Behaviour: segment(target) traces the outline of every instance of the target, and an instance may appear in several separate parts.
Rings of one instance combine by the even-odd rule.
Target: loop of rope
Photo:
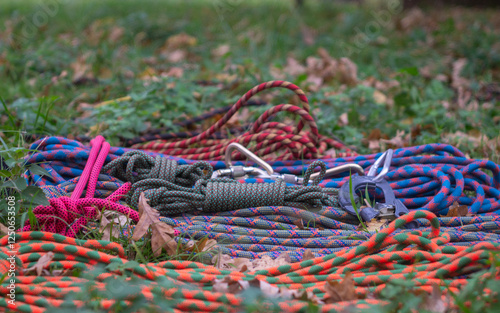
[[[173,137],[168,140],[155,140],[136,144],[131,147],[138,149],[157,152],[189,159],[201,160],[205,159],[216,160],[222,159],[226,148],[230,143],[236,142],[246,145],[254,141],[258,146],[248,146],[251,151],[267,160],[274,158],[276,153],[280,151],[278,159],[318,158],[323,156],[324,152],[330,147],[344,150],[343,155],[351,155],[352,151],[344,145],[331,139],[320,136],[314,119],[311,115],[309,103],[303,91],[295,85],[285,81],[272,81],[258,85],[244,95],[228,110],[226,114],[207,130],[187,139]],[[264,90],[279,87],[289,89],[299,96],[303,108],[289,104],[280,104],[265,111],[247,132],[238,134],[236,138],[212,139],[213,135],[219,132],[222,128],[239,109],[244,106],[251,97]],[[287,127],[280,123],[266,122],[279,112],[289,112],[300,117],[297,127]],[[306,124],[311,129],[307,132],[302,131]],[[241,155],[237,154],[236,158],[241,159]]]
[[[167,216],[177,215],[197,209],[207,212],[218,212],[260,206],[279,206],[284,205],[288,206],[309,207],[333,206],[337,204],[337,197],[328,194],[335,191],[331,189],[324,189],[318,185],[325,173],[326,167],[322,161],[314,161],[305,173],[306,183],[302,186],[288,186],[281,180],[271,183],[245,184],[226,178],[207,179],[206,177],[197,179],[192,188],[188,185],[180,185],[168,179],[156,178],[149,178],[145,175],[141,176],[144,180],[139,180],[139,176],[132,173],[122,174],[119,178],[133,178],[134,183],[127,201],[131,207],[137,208],[140,195],[143,191],[151,206]],[[312,185],[308,186],[309,178],[316,166],[321,166],[320,175],[314,179]],[[121,158],[111,162],[111,167],[106,167],[112,175],[118,169],[117,164],[123,164]],[[192,174],[201,162],[190,165],[183,165],[184,173]],[[123,156],[124,161],[130,162],[130,152]],[[161,177],[170,177],[172,173],[162,173]]]
[[[212,166],[208,163],[203,161],[199,161],[191,165],[180,165],[175,161],[159,155],[154,157],[141,151],[134,150],[127,152],[119,158],[112,161],[102,168],[102,172],[106,172],[110,175],[133,184],[146,179],[158,179],[165,180],[183,186],[192,186],[198,179],[209,179],[213,172]]]
[[[92,148],[90,152],[84,169],[70,197],[65,196],[49,199],[49,205],[45,206],[41,205],[34,208],[33,211],[41,230],[54,232],[71,237],[75,237],[82,227],[87,224],[88,220],[95,217],[97,213],[96,209],[102,210],[105,209],[117,211],[129,217],[135,221],[139,221],[139,216],[137,212],[115,202],[130,191],[130,183],[124,184],[105,199],[100,199],[94,198],[94,196],[99,178],[100,171],[110,150],[110,146],[102,136],[98,136],[91,141]],[[28,220],[22,230],[27,231],[32,230]],[[86,193],[85,198],[80,198],[86,187]]]
[[[110,285],[105,285],[118,274],[108,264],[114,263],[130,270],[130,275],[143,282],[138,286],[147,303],[154,303],[153,290],[161,291],[160,296],[171,301],[172,308],[177,311],[192,311],[194,306],[199,311],[228,310],[242,309],[245,294],[219,292],[212,287],[216,279],[232,282],[257,280],[279,288],[309,292],[320,298],[324,296],[329,283],[342,280],[349,271],[352,277],[356,299],[330,304],[318,303],[318,311],[327,312],[387,304],[379,299],[363,300],[368,294],[377,295],[394,280],[412,280],[416,285],[411,288],[417,291],[432,292],[434,285],[442,286],[442,292],[458,293],[462,287],[477,279],[472,273],[490,268],[491,252],[500,251],[500,244],[496,242],[481,242],[472,246],[447,246],[450,236],[439,229],[439,222],[435,215],[427,211],[414,211],[391,222],[389,226],[356,247],[342,249],[326,255],[308,260],[259,270],[242,272],[234,270],[222,270],[217,267],[196,262],[171,260],[156,263],[140,264],[130,262],[126,259],[122,248],[111,242],[92,240],[78,240],[47,232],[28,232],[16,233],[14,248],[17,252],[13,259],[20,269],[31,267],[45,254],[51,252],[58,256],[48,262],[47,267],[68,269],[70,274],[66,276],[38,276],[20,271],[16,272],[16,304],[10,304],[7,300],[9,280],[0,284],[0,291],[6,296],[0,299],[0,307],[15,311],[21,309],[26,312],[48,312],[52,307],[79,308],[83,303],[71,300],[66,302],[63,298],[71,293],[85,291],[85,284],[91,283],[99,290],[109,290]],[[301,312],[310,307],[310,302],[305,299],[293,299],[273,298],[273,303],[278,306],[280,311]],[[4,236],[0,240],[0,271],[7,272],[11,265],[9,260],[8,237]],[[123,304],[131,304],[136,295],[118,299],[111,293],[102,293],[102,302],[94,303],[108,309],[119,300]],[[404,233],[397,232],[407,223],[422,220],[431,226],[430,231],[423,232],[415,231]],[[71,274],[73,269],[88,270],[95,269],[96,265],[104,269],[96,278],[85,276],[77,277]],[[488,273],[498,280],[498,271]],[[161,280],[171,282],[167,285],[161,284]]]

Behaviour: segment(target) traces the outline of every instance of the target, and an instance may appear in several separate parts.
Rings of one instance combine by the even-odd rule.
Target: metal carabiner
[[[367,176],[371,177],[375,176],[372,181],[377,182],[381,181],[389,171],[390,167],[392,161],[393,151],[392,149],[389,149],[383,153],[375,162],[371,167],[367,174]],[[384,163],[381,171],[377,176],[376,174],[378,169],[382,163]]]
[[[265,176],[272,176],[274,172],[273,168],[269,164],[247,149],[238,143],[230,143],[226,149],[225,156],[225,162],[228,167],[227,169],[218,170],[213,173],[212,178],[223,176],[229,176],[233,178],[238,178],[246,176],[244,175]],[[238,151],[257,164],[265,170],[255,167],[233,166],[232,161],[231,155],[234,150]]]

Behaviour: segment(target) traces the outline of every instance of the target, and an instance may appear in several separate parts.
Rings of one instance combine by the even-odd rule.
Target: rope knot
[[[83,225],[86,225],[88,220],[96,217],[97,209],[101,210],[104,208],[119,212],[130,217],[133,221],[138,221],[139,217],[137,212],[129,208],[116,203],[118,200],[130,190],[130,184],[126,183],[117,190],[111,195],[105,199],[93,198],[85,198],[75,199],[66,196],[55,198],[49,198],[50,205],[46,206],[38,206],[32,210],[36,217],[42,231],[46,231],[56,233],[70,237],[75,237]],[[22,231],[30,231],[31,227],[28,221],[26,226],[23,227]]]

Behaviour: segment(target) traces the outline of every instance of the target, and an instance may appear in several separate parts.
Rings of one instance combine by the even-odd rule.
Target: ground
[[[471,156],[498,161],[499,98],[500,48],[498,41],[500,26],[495,10],[454,8],[401,10],[397,1],[382,2],[370,1],[365,5],[343,3],[331,5],[321,1],[310,1],[299,11],[291,1],[141,1],[68,1],[54,0],[43,4],[33,1],[1,3],[1,16],[4,23],[1,34],[0,74],[2,78],[0,96],[12,119],[2,114],[3,137],[9,137],[7,131],[22,129],[32,133],[70,136],[101,134],[116,145],[149,129],[167,126],[188,116],[195,116],[213,107],[231,104],[244,92],[260,82],[276,79],[286,79],[305,89],[322,134],[335,136],[363,153],[394,147],[440,142],[454,144]],[[274,105],[294,101],[287,93],[271,93],[263,99]],[[95,104],[129,95],[129,100],[101,106]],[[264,108],[248,112],[257,116]]]
[[[244,93],[257,84],[271,80],[287,80],[305,89],[321,134],[335,137],[362,154],[435,142],[454,144],[471,158],[484,158],[500,163],[500,41],[500,23],[497,10],[451,7],[402,9],[399,1],[334,1],[305,1],[304,7],[296,8],[293,1],[231,0],[200,1],[132,0],[76,1],[55,0],[41,1],[0,2],[0,99],[0,140],[14,165],[8,173],[0,169],[1,178],[21,179],[24,168],[20,161],[27,150],[12,148],[23,144],[20,133],[27,142],[39,135],[58,135],[73,138],[91,137],[100,134],[117,147],[126,140],[162,127],[175,131],[184,130],[176,123],[214,108],[232,104]],[[291,93],[273,91],[263,95],[261,99],[270,105],[242,110],[230,123],[235,125],[254,120],[271,105],[298,102]],[[384,295],[387,300],[398,299],[407,286],[396,286]],[[148,260],[154,259],[150,243],[139,242],[140,248]],[[19,226],[30,218],[30,211],[19,209]],[[188,130],[207,129],[219,115]],[[477,298],[474,284],[463,301]],[[140,261],[129,242],[120,242]],[[406,292],[402,301],[415,299],[415,295]],[[102,238],[103,233],[97,232],[90,234]],[[480,285],[476,290],[482,290],[490,285]]]

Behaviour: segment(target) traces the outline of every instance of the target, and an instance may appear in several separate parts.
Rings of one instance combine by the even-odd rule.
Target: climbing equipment
[[[214,280],[249,281],[255,279],[277,286],[295,290],[307,290],[322,299],[328,281],[341,280],[348,271],[353,274],[357,295],[377,294],[393,279],[412,279],[418,289],[430,292],[433,284],[445,284],[452,293],[469,282],[471,272],[486,268],[490,253],[500,249],[500,168],[491,161],[469,159],[459,150],[449,145],[435,144],[399,149],[381,154],[359,156],[334,140],[319,135],[305,95],[296,85],[277,81],[259,85],[248,92],[213,126],[201,133],[134,145],[144,151],[109,146],[101,136],[93,140],[90,148],[77,141],[59,137],[49,137],[38,140],[30,147],[39,151],[28,156],[27,163],[38,163],[50,173],[50,177],[42,177],[28,171],[24,175],[29,184],[41,186],[51,202],[51,207],[39,207],[32,211],[42,220],[42,229],[50,232],[23,231],[16,234],[17,265],[21,268],[32,266],[45,253],[54,252],[51,267],[69,269],[94,269],[101,265],[106,266],[101,274],[91,280],[100,291],[105,290],[108,279],[122,274],[114,265],[122,266],[127,276],[145,281],[140,290],[151,303],[156,293],[170,300],[174,311],[235,311],[245,305],[244,296],[210,290]],[[255,259],[266,257],[276,258],[286,252],[292,264],[251,272],[225,271],[209,265],[187,261],[167,261],[137,265],[127,261],[122,247],[115,243],[104,241],[72,239],[82,226],[95,216],[98,210],[111,207],[137,221],[136,204],[141,191],[150,199],[149,204],[166,214],[159,219],[176,229],[175,240],[182,244],[205,238],[217,240],[212,254],[200,255],[201,261],[218,254]],[[45,276],[38,277],[21,272],[16,275],[18,305],[14,307],[1,297],[0,307],[13,310],[41,312],[53,306],[80,307],[86,303],[63,299],[72,292],[84,290],[86,278]],[[220,131],[228,119],[254,95],[263,90],[282,86],[295,92],[303,107],[284,104],[268,109],[250,129],[235,133],[237,137],[231,140]],[[387,227],[367,232],[358,229],[359,219],[341,204],[350,175],[353,190],[369,185],[378,204],[373,209],[377,217],[396,216]],[[334,311],[351,304],[360,307],[384,303],[379,300],[367,299],[320,305],[321,311]],[[297,127],[267,120],[282,110],[291,112],[302,118]],[[282,311],[300,311],[307,307],[308,301],[279,299],[275,302]],[[454,202],[468,207],[470,217],[443,217]],[[9,255],[4,236],[0,241],[0,270],[4,272],[11,264],[4,259]],[[116,298],[105,296],[96,304],[110,311],[117,303]],[[344,150],[334,157],[325,153],[331,147]],[[315,259],[302,261],[307,250],[313,253]],[[64,223],[58,224],[49,215],[63,216]],[[118,304],[129,305],[133,299],[127,297]],[[124,205],[120,198],[130,189],[125,198],[130,208]],[[364,208],[361,212],[367,221],[371,215]],[[0,289],[6,295],[6,282],[1,282]],[[312,173],[316,166],[322,167],[320,173]],[[131,229],[124,229],[123,236],[128,236]],[[401,216],[403,205],[409,212]],[[86,186],[85,198],[80,198]]]
[[[380,156],[371,167],[366,176],[352,176],[349,184],[345,184],[340,188],[339,195],[339,202],[342,208],[353,215],[358,215],[358,213],[353,206],[350,196],[353,195],[355,202],[359,198],[357,194],[358,190],[378,189],[382,191],[384,202],[376,202],[374,206],[367,206],[360,211],[359,216],[365,221],[370,221],[374,218],[386,218],[393,219],[409,212],[403,203],[394,197],[394,192],[384,177],[389,171],[393,154],[393,150],[389,149]],[[381,163],[384,163],[382,170],[375,176]]]
[[[250,272],[220,270],[216,267],[195,262],[174,260],[143,264],[134,264],[126,259],[122,247],[116,243],[96,240],[78,240],[51,233],[41,232],[22,232],[16,234],[16,263],[19,268],[33,266],[45,253],[54,252],[54,257],[49,264],[50,268],[63,268],[67,271],[101,269],[95,276],[38,276],[29,273],[15,276],[16,304],[12,305],[7,298],[0,298],[0,306],[12,311],[35,312],[48,312],[52,307],[77,308],[90,304],[95,308],[110,310],[119,306],[132,305],[138,294],[130,294],[120,300],[116,299],[113,292],[119,285],[125,288],[127,282],[140,290],[149,304],[160,303],[162,299],[167,299],[169,307],[176,312],[199,311],[215,311],[224,312],[241,311],[246,306],[245,295],[214,290],[213,284],[218,280],[233,282],[258,280],[278,287],[294,290],[304,290],[313,294],[319,299],[324,299],[328,282],[343,279],[348,271],[354,279],[355,293],[359,299],[318,305],[321,312],[334,312],[350,307],[358,310],[386,304],[383,300],[373,299],[392,281],[398,279],[415,281],[415,291],[431,292],[435,284],[445,293],[458,292],[460,287],[468,283],[471,269],[484,269],[492,251],[500,250],[499,242],[481,242],[471,247],[446,245],[450,239],[448,233],[440,231],[439,222],[433,214],[427,211],[414,211],[395,220],[387,227],[358,246],[306,261]],[[263,306],[273,311],[302,312],[311,304],[303,296],[297,299],[279,298],[261,299]],[[423,219],[432,226],[428,232],[414,231],[403,235],[395,231],[406,223]],[[7,237],[0,238],[0,271],[5,272],[11,264],[7,260]],[[91,294],[91,290],[98,291],[98,297],[90,299],[90,303],[70,297],[75,292],[79,295]],[[9,290],[7,282],[0,285],[0,291],[5,296]],[[142,282],[136,286],[132,278],[117,279],[122,276],[134,276]],[[370,298],[362,299],[371,294]]]
[[[205,131],[187,139],[175,138],[164,140],[155,140],[147,142],[134,144],[132,148],[175,156],[187,159],[200,160],[220,160],[225,156],[225,151],[230,143],[237,142],[249,148],[255,154],[266,160],[271,160],[274,153],[279,153],[278,160],[318,159],[326,151],[331,148],[345,151],[339,153],[339,157],[352,155],[353,151],[341,143],[331,138],[320,136],[315,122],[310,113],[309,103],[303,91],[295,85],[284,81],[271,81],[259,85],[251,89],[244,95],[228,110],[226,114],[211,127]],[[246,106],[250,98],[264,90],[274,88],[285,88],[294,92],[299,98],[302,108],[289,104],[280,104],[265,111],[249,129],[233,139],[210,139],[213,135],[217,133],[241,107]],[[280,112],[289,112],[301,118],[296,128],[277,122],[269,122],[268,119]],[[307,132],[302,131],[306,124],[311,129]],[[249,147],[250,142],[256,142],[255,146]],[[241,155],[235,156],[241,160]]]
[[[71,237],[75,237],[82,227],[87,224],[87,221],[95,217],[97,213],[96,209],[102,210],[104,208],[122,213],[136,221],[140,220],[137,212],[116,202],[130,190],[130,184],[126,183],[121,186],[109,196],[104,199],[94,198],[94,194],[100,170],[110,149],[110,146],[101,135],[91,141],[92,148],[88,157],[87,163],[70,197],[64,196],[53,198],[49,198],[50,205],[46,206],[41,205],[33,209],[33,212],[36,217],[38,222],[43,230],[60,234]],[[84,190],[87,184],[86,194],[85,198],[79,198]],[[30,231],[31,227],[29,223],[21,230]]]

